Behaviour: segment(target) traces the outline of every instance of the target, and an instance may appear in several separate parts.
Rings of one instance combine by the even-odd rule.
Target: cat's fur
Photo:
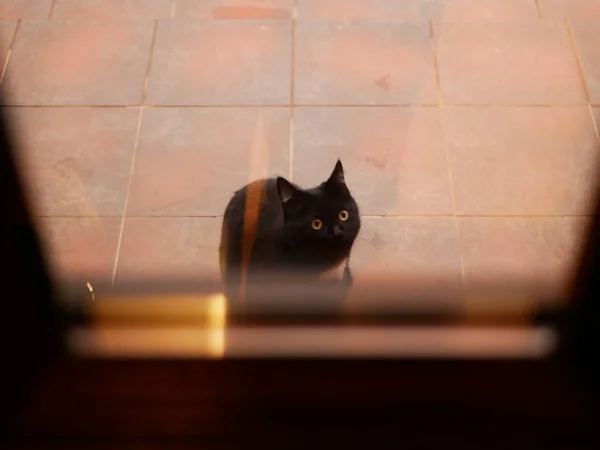
[[[314,278],[339,265],[344,265],[344,281],[350,285],[352,278],[348,263],[352,247],[360,229],[359,209],[346,184],[342,163],[338,160],[330,177],[318,186],[304,190],[281,177],[258,180],[235,192],[225,211],[222,228],[220,251],[221,274],[225,283],[234,284],[245,278],[250,281],[255,276],[295,272]],[[323,226],[316,231],[313,227],[313,222],[317,218]],[[343,211],[347,212],[347,219],[342,221],[339,214]]]

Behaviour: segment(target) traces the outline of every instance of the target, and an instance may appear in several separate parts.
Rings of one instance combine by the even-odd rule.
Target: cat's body
[[[237,191],[227,206],[223,221],[220,250],[221,271],[224,281],[229,284],[239,282],[245,272],[248,281],[254,277],[269,276],[275,273],[300,273],[315,278],[337,266],[343,266],[343,279],[349,283],[352,279],[348,263],[353,243],[360,229],[359,210],[345,183],[342,165],[339,160],[330,178],[325,182],[313,188],[304,190],[279,177],[255,181]]]

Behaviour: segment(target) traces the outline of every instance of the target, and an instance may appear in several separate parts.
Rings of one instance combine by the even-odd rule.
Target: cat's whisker
[[[355,239],[354,244],[355,246],[360,244],[367,245],[371,245],[371,241],[365,237],[360,237],[360,236]]]
[[[356,242],[355,240],[354,246],[370,246],[370,242],[366,240],[357,240]]]
[[[353,250],[365,250],[369,248],[369,244],[364,242],[355,242],[354,247],[353,245]]]

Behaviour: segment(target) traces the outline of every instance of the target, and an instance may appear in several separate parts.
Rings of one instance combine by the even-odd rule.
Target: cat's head
[[[349,255],[353,244],[360,230],[361,225],[358,206],[351,194],[346,184],[342,163],[338,160],[333,171],[327,180],[314,188],[303,190],[281,177],[277,178],[277,187],[284,214],[284,225],[283,236],[286,246],[297,255],[298,261],[327,267],[339,262]]]

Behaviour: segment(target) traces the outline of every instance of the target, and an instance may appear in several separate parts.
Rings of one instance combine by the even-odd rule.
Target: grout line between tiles
[[[153,57],[158,25],[158,20],[154,20],[154,24],[153,33],[148,63],[142,96],[142,105],[140,109],[136,135],[131,162],[129,178],[121,222],[121,224],[112,276],[112,283],[114,284],[116,276],[122,241],[124,227],[128,205],[130,192],[134,170],[141,129],[144,108],[143,104],[146,102],[147,90]]]
[[[294,105],[295,89],[295,43],[296,19],[297,5],[297,0],[294,0],[293,10],[292,11],[291,34],[291,74],[290,97],[290,104],[293,108]]]
[[[446,158],[453,209],[455,227],[457,236],[458,252],[460,260],[462,285],[466,284],[464,262],[460,229],[456,212],[456,203],[453,178],[450,161],[450,157],[447,142],[447,136],[445,122],[444,106],[440,80],[440,74],[435,45],[435,36],[433,22],[429,20],[430,42],[434,66],[439,106],[444,148]]]
[[[536,9],[538,17],[538,19],[542,19],[541,9],[539,5],[539,1],[537,0],[533,0],[535,4]]]
[[[585,79],[580,57],[577,48],[570,24],[569,20],[566,17],[564,20],[564,24],[568,37],[571,49],[575,57],[578,72],[586,97],[588,105],[592,104],[591,103],[591,99]]]
[[[591,117],[592,123],[597,140],[600,141],[600,136],[598,130],[598,126],[595,119],[593,110],[592,105],[591,99],[585,78],[581,61],[577,48],[569,20],[565,17],[564,22],[565,26],[569,39],[572,50],[575,56],[578,71],[581,82],[583,85],[587,100],[588,100],[588,107]]]
[[[215,218],[223,218],[222,214],[217,215],[182,215],[172,216],[150,215],[126,215],[126,219],[169,219],[192,218],[204,219]],[[36,219],[122,219],[123,215],[111,215],[101,216],[95,215],[91,216],[81,215],[33,215],[32,217]]]
[[[461,104],[445,104],[444,107],[461,108],[504,108],[508,107],[513,108],[554,108],[558,107],[565,108],[578,108],[583,106],[587,103],[582,103],[578,104]]]
[[[147,90],[153,57],[158,25],[158,20],[154,20],[154,24],[153,33],[148,63],[142,96],[142,106],[140,106],[139,116],[136,134],[130,167],[130,171],[126,194],[121,222],[121,224],[112,276],[112,284],[114,284],[116,276],[121,247],[124,228],[130,193],[135,165],[136,158],[140,135],[144,108],[143,104],[146,102]]]
[[[590,103],[589,108],[590,113],[592,120],[592,125],[593,125],[597,140],[600,141],[600,135],[598,131],[598,125],[596,122],[592,105]]]
[[[294,150],[294,121],[293,106],[291,107],[290,124],[290,144],[289,167],[289,181],[293,183],[293,172]]]
[[[483,215],[464,214],[460,215],[444,214],[383,214],[379,215],[375,214],[360,215],[364,219],[451,219],[456,218],[463,219],[476,219],[480,218],[495,219],[552,219],[575,218],[593,218],[592,214],[552,215]],[[174,216],[160,215],[126,215],[126,219],[167,219],[190,218],[222,218],[223,214],[213,214],[187,215],[183,214]],[[120,219],[124,215],[95,215],[91,216],[81,215],[34,215],[31,217],[39,219]]]
[[[511,219],[519,218],[528,219],[535,219],[574,218],[588,218],[593,216],[589,214],[583,214],[579,215],[575,214],[569,215],[527,215],[521,214],[501,215],[469,214],[459,214],[455,215],[441,214],[413,215],[397,214],[386,214],[384,215],[361,215],[361,218],[378,219],[392,218],[397,219],[423,219],[454,218],[465,218],[469,219],[478,218],[485,218],[502,219],[506,218]]]
[[[133,149],[130,167],[129,181],[128,182],[123,210],[121,218],[121,224],[119,233],[117,246],[112,274],[112,284],[114,284],[116,276],[122,241],[123,234],[130,193],[137,151],[139,143],[140,134],[144,108],[142,106],[140,110],[136,133],[136,136]]]
[[[290,135],[289,158],[289,181],[293,182],[294,145],[294,124],[295,106],[294,102],[295,96],[295,41],[296,27],[297,5],[297,0],[294,0],[292,12],[291,41],[291,69],[290,92]]]
[[[19,19],[16,24],[14,32],[8,48],[7,55],[3,65],[2,70],[0,74],[0,86],[3,80],[9,63],[9,61],[14,45],[16,41],[17,35],[20,29],[21,23],[21,19]]]
[[[398,109],[421,108],[438,108],[442,106],[445,108],[577,108],[586,107],[592,103],[588,102],[576,105],[563,105],[559,104],[551,105],[512,105],[508,104],[504,105],[487,105],[483,104],[471,105],[455,105],[451,104],[437,105],[420,105],[416,104],[412,105],[408,104],[404,105],[387,105],[327,104],[294,104],[293,108],[361,108],[365,109],[376,108],[394,108]],[[253,108],[257,109],[280,108],[289,108],[290,104],[278,104],[274,105],[254,104],[250,105],[246,104],[240,105],[233,104],[229,105],[160,105],[144,104],[144,108],[192,108],[203,109],[217,108],[221,109],[228,108]],[[37,105],[11,104],[6,104],[1,107],[24,108],[133,108],[140,107],[140,104],[131,104],[127,105],[117,104],[102,105],[94,104],[59,104]],[[596,105],[592,104],[592,106],[600,106]]]
[[[31,214],[34,219],[117,219],[122,218],[122,214],[116,215],[58,215]]]
[[[142,105],[145,105],[147,98],[147,92],[152,64],[155,45],[157,33],[158,25],[158,20],[155,20],[154,23],[153,32],[148,63],[145,80],[143,89],[142,98]]]
[[[52,0],[52,1],[48,15],[48,20],[52,19],[52,17],[55,7],[57,0]]]

